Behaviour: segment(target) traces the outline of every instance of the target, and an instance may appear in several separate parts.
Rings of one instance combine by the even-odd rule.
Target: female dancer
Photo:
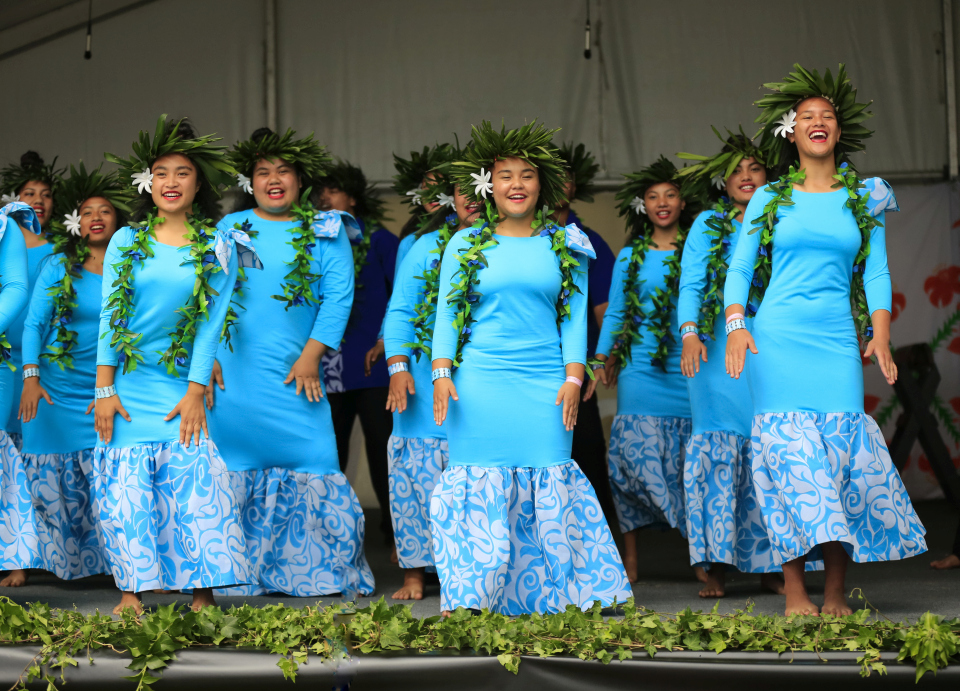
[[[435,567],[430,526],[430,498],[449,459],[446,430],[434,424],[433,417],[430,355],[435,315],[440,288],[440,267],[445,248],[454,233],[471,225],[478,218],[481,204],[455,189],[446,174],[435,172],[428,187],[431,201],[440,195],[454,198],[455,214],[448,214],[445,208],[438,211],[414,237],[419,237],[398,268],[384,329],[390,388],[387,404],[395,418],[389,448],[390,509],[399,564],[404,571],[404,586],[392,595],[394,599],[422,599],[425,569]]]
[[[131,157],[124,159],[107,153],[109,161],[120,164],[119,179],[130,180],[138,193],[133,209],[134,223],[119,230],[111,240],[105,258],[97,367],[95,424],[100,440],[93,457],[93,488],[109,565],[123,597],[114,612],[128,607],[141,611],[140,592],[153,589],[193,589],[193,609],[214,603],[212,589],[251,581],[238,508],[223,460],[208,434],[203,400],[230,302],[227,297],[238,272],[234,241],[250,242],[241,235],[220,233],[211,226],[220,184],[231,182],[235,173],[212,136],[198,137],[185,122],[169,123],[161,116],[153,139],[142,131]],[[252,262],[252,252],[244,255],[245,264]]]
[[[569,603],[582,608],[598,600],[605,605],[631,596],[622,564],[592,487],[571,457],[571,446],[586,358],[586,260],[594,256],[588,240],[574,225],[561,228],[548,220],[542,206],[556,205],[564,191],[564,171],[550,140],[554,132],[534,123],[511,131],[496,131],[486,122],[473,129],[473,144],[454,165],[454,183],[473,200],[485,200],[482,221],[455,234],[445,249],[440,276],[441,294],[454,285],[451,296],[438,302],[432,346],[435,421],[442,425],[449,415],[450,461],[431,499],[431,524],[444,613],[457,607],[490,609],[505,614],[563,611]]]
[[[641,172],[629,175],[617,198],[621,201],[620,214],[627,217],[631,238],[619,255],[595,357],[605,365],[597,373],[607,387],[616,385],[618,406],[611,433],[609,456],[610,482],[624,540],[624,564],[631,583],[637,579],[636,532],[644,526],[674,527],[685,533],[682,479],[684,450],[691,433],[691,413],[687,389],[681,373],[676,308],[682,246],[694,212],[695,200],[691,183],[682,184],[675,166],[663,156]]]
[[[128,209],[114,174],[104,175],[97,169],[89,174],[82,163],[59,185],[50,232],[57,253],[43,262],[31,298],[23,334],[23,388],[19,411],[23,426],[23,478],[17,484],[19,491],[6,493],[0,505],[0,519],[10,528],[0,536],[0,552],[18,555],[4,562],[5,567],[22,558],[10,578],[25,577],[25,568],[40,568],[67,580],[108,572],[89,486],[96,434],[88,414],[92,409],[101,300],[103,261],[109,241],[118,228],[118,213]]]
[[[235,146],[230,155],[252,208],[225,216],[217,226],[220,233],[250,233],[264,262],[263,271],[249,272],[235,284],[234,299],[241,307],[228,328],[229,342],[218,351],[223,377],[218,401],[211,409],[211,431],[222,452],[241,507],[247,553],[253,567],[250,586],[229,589],[247,594],[281,592],[298,597],[343,593],[349,598],[374,592],[374,579],[363,552],[364,518],[358,500],[339,465],[332,419],[320,376],[322,354],[340,343],[349,317],[354,285],[353,264],[349,236],[360,231],[352,217],[339,212],[318,212],[309,200],[310,185],[320,178],[330,159],[311,136],[298,140],[290,129],[282,137],[263,127]]]
[[[769,166],[790,165],[788,172],[753,195],[744,215],[753,228],[740,237],[729,267],[725,288],[728,374],[738,379],[743,372],[747,349],[751,350],[749,383],[754,402],[752,441],[754,483],[776,562],[783,562],[787,614],[817,614],[804,586],[804,563],[822,553],[826,572],[823,613],[836,615],[849,614],[844,583],[848,557],[858,562],[906,558],[925,551],[924,531],[891,460],[879,427],[863,410],[863,378],[857,335],[869,341],[863,356],[874,356],[889,384],[898,376],[889,348],[891,286],[886,259],[884,228],[885,211],[899,208],[888,184],[877,177],[862,181],[846,159],[872,133],[860,124],[869,114],[859,102],[841,64],[836,80],[797,66],[782,83],[766,84],[775,91],[756,102],[763,110],[757,121],[764,123],[761,150]],[[744,307],[762,299],[751,330],[746,328]]]
[[[779,593],[784,592],[779,565],[774,563],[753,488],[749,439],[753,408],[746,379],[733,380],[726,374],[723,361],[727,338],[723,328],[723,289],[729,261],[741,230],[744,212],[755,191],[766,184],[766,171],[761,153],[742,132],[730,133],[719,153],[709,158],[679,153],[680,157],[700,161],[680,172],[704,180],[716,179],[724,194],[711,208],[697,216],[684,244],[678,306],[682,345],[681,368],[689,386],[693,431],[685,451],[684,480],[686,524],[691,564],[706,567],[706,582],[699,594],[702,598],[725,596],[725,565],[731,565],[743,572],[761,572],[761,585]]]
[[[15,200],[28,204],[34,209],[42,231],[39,235],[24,230],[28,261],[28,291],[32,291],[39,273],[40,264],[54,251],[47,234],[53,214],[54,199],[61,181],[62,170],[55,169],[56,160],[49,166],[35,151],[28,151],[20,158],[20,165],[10,165],[0,173],[4,203]],[[17,368],[16,373],[3,368],[4,372],[0,379],[0,387],[12,386],[11,393],[2,395],[9,406],[0,410],[0,417],[6,417],[6,429],[19,450],[22,445],[21,422],[19,418],[19,403],[23,385],[20,370],[22,366],[22,338],[27,306],[5,332],[11,351],[9,362]],[[10,574],[0,585],[20,585],[18,574]]]

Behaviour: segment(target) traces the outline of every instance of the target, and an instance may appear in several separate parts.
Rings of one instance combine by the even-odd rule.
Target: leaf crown
[[[765,158],[763,153],[746,134],[741,124],[737,133],[728,130],[725,138],[715,127],[711,128],[723,145],[719,152],[711,156],[705,156],[682,152],[677,154],[679,158],[696,162],[679,170],[679,176],[684,177],[691,176],[705,180],[712,180],[716,178],[726,181],[733,173],[741,161],[746,158],[752,158],[765,166]]]
[[[384,202],[375,195],[374,187],[368,184],[365,176],[361,169],[344,160],[338,158],[328,169],[319,182],[319,187],[330,187],[338,189],[344,192],[355,200],[355,216],[367,223],[380,224],[386,219]],[[363,235],[368,236],[369,231]]]
[[[680,228],[689,228],[692,224],[693,219],[705,203],[705,186],[701,180],[688,176],[682,176],[676,166],[662,154],[655,162],[637,172],[624,174],[625,181],[616,194],[616,200],[619,204],[618,214],[626,219],[626,229],[633,236],[643,235],[650,222],[647,214],[639,211],[634,203],[635,198],[643,199],[647,190],[652,186],[663,183],[670,183],[676,186],[686,204],[680,218]]]
[[[794,69],[783,81],[766,83],[762,86],[773,91],[754,102],[762,111],[755,121],[761,124],[760,148],[769,167],[778,168],[794,163],[797,159],[795,146],[784,137],[775,134],[778,121],[802,101],[813,96],[827,99],[835,108],[841,134],[836,149],[837,161],[846,160],[850,153],[865,150],[864,141],[874,133],[861,124],[874,115],[867,109],[873,102],[857,103],[857,92],[847,75],[844,64],[839,64],[836,79],[828,68],[822,77],[817,70],[809,71],[796,62]]]
[[[0,193],[12,195],[19,194],[20,189],[29,181],[34,180],[46,183],[55,194],[58,190],[64,169],[55,169],[56,157],[50,165],[45,164],[43,159],[35,151],[28,151],[21,156],[19,164],[10,164],[0,172]]]
[[[249,139],[237,142],[227,156],[228,160],[238,172],[248,177],[252,177],[254,168],[261,159],[280,159],[294,166],[301,177],[301,182],[304,188],[310,187],[325,175],[333,160],[325,148],[315,141],[313,132],[305,137],[297,139],[295,131],[289,128],[282,136],[267,128],[260,128]]]
[[[593,155],[586,151],[584,144],[580,143],[576,147],[571,143],[566,143],[559,149],[558,154],[563,162],[565,168],[573,178],[575,185],[575,191],[574,200],[579,200],[592,203],[595,190],[593,181],[599,169],[599,165],[595,163]]]
[[[397,173],[394,177],[393,190],[403,198],[403,203],[413,204],[413,196],[406,194],[412,190],[418,190],[423,187],[428,173],[435,172],[434,178],[443,174],[436,170],[457,159],[459,150],[451,144],[445,143],[431,146],[425,146],[422,151],[410,151],[410,158],[406,159],[394,154],[394,163]],[[445,179],[441,185],[451,187],[450,192],[442,188],[435,191],[452,194],[452,183]],[[430,186],[436,188],[440,186],[435,178]]]
[[[63,178],[54,198],[53,212],[50,227],[55,252],[64,251],[78,239],[67,231],[64,221],[66,215],[77,211],[86,200],[95,197],[102,197],[107,199],[117,212],[117,229],[127,224],[127,216],[130,212],[130,202],[134,196],[129,189],[122,189],[116,172],[101,173],[102,165],[91,171],[87,171],[82,160],[77,167],[70,165],[69,175]]]

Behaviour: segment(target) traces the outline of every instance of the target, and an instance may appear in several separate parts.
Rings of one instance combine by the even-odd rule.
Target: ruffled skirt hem
[[[405,569],[424,567],[432,569],[435,565],[430,527],[430,503],[431,497],[449,460],[447,439],[405,438],[391,435],[388,446],[388,470],[390,511],[394,534],[394,540],[400,567]]]

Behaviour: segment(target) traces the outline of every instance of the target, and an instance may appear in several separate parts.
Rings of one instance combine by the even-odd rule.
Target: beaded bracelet
[[[111,385],[106,387],[95,387],[95,399],[103,399],[112,397],[117,395],[117,391],[115,385]]]
[[[388,374],[391,376],[400,372],[409,372],[409,368],[408,363],[404,362],[398,362],[388,366]]]
[[[727,335],[731,334],[734,330],[746,329],[746,324],[744,318],[737,318],[730,321],[726,324],[725,330]]]
[[[452,372],[450,368],[440,367],[442,368],[437,368],[432,371],[432,381],[435,382],[439,379],[444,378],[452,378]]]
[[[582,388],[583,382],[582,380],[573,376],[567,376],[565,382],[569,383],[573,383],[577,384],[577,386]]]
[[[35,367],[28,367],[23,369],[22,374],[23,380],[34,377],[39,378],[40,374],[39,368]]]
[[[742,313],[735,313],[730,315],[726,318],[726,322],[729,323],[734,320],[737,319],[744,319],[745,315]]]
[[[605,367],[605,363],[595,363],[590,365],[590,367],[592,371],[596,371]]]
[[[688,325],[682,327],[680,331],[682,337],[688,334],[698,334],[698,327],[694,325]]]

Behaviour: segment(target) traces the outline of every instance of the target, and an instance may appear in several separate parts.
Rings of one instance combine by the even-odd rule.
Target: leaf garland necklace
[[[209,285],[208,276],[222,270],[214,254],[215,230],[210,221],[202,217],[194,205],[194,213],[187,216],[185,238],[189,247],[189,256],[180,264],[194,266],[195,280],[192,294],[185,305],[175,311],[181,316],[171,334],[171,345],[164,351],[155,351],[161,356],[158,363],[164,365],[169,376],[180,377],[176,368],[185,365],[189,354],[187,347],[194,341],[200,319],[209,319],[208,309],[213,297],[220,295]],[[134,291],[134,261],[143,267],[147,258],[155,256],[151,242],[156,240],[155,227],[166,220],[150,213],[144,222],[130,225],[134,232],[133,245],[119,248],[123,260],[113,265],[118,275],[112,286],[116,290],[109,296],[107,308],[111,313],[112,336],[110,346],[119,352],[123,363],[123,374],[134,371],[139,363],[145,362],[138,345],[143,334],[131,331],[128,327],[135,313],[132,302]]]
[[[465,238],[470,245],[457,251],[460,267],[454,275],[453,288],[447,295],[447,303],[455,305],[456,310],[453,325],[458,334],[457,345],[453,363],[455,368],[462,365],[462,349],[469,341],[475,319],[472,313],[482,294],[475,290],[478,272],[489,265],[483,251],[499,244],[493,236],[498,223],[498,214],[492,204],[487,203],[485,212],[486,218],[479,226],[472,227]],[[531,235],[551,236],[553,250],[560,261],[561,286],[556,303],[558,329],[564,320],[570,317],[570,300],[574,293],[581,293],[573,278],[574,267],[578,267],[579,263],[572,255],[566,245],[566,234],[563,228],[548,219],[549,211],[546,207],[536,214]]]
[[[78,309],[77,296],[74,281],[82,279],[83,265],[90,253],[85,238],[81,238],[71,252],[64,253],[59,259],[64,268],[64,275],[62,280],[48,289],[47,294],[54,299],[50,326],[56,329],[55,343],[47,346],[48,352],[41,353],[40,357],[57,366],[62,370],[74,367],[74,359],[71,353],[78,341],[78,333],[67,327],[72,321],[74,310]]]
[[[706,282],[700,309],[698,328],[700,340],[704,342],[714,339],[716,319],[724,310],[723,288],[728,270],[728,263],[724,257],[731,243],[729,238],[737,231],[733,222],[740,213],[740,209],[725,195],[715,204],[714,211],[705,223],[709,229],[705,234],[713,238],[706,266]]]
[[[358,281],[362,270],[368,263],[368,255],[370,250],[371,242],[370,237],[373,231],[367,232],[367,226],[372,225],[365,223],[362,235],[360,241],[352,245],[354,265],[355,289],[358,290],[363,288],[363,284]]]
[[[423,282],[421,298],[414,308],[415,316],[409,320],[414,323],[415,333],[415,342],[404,344],[405,348],[410,348],[418,363],[422,353],[432,358],[432,350],[430,345],[432,341],[434,330],[433,326],[439,292],[439,283],[441,263],[446,246],[456,231],[458,218],[455,214],[450,214],[439,228],[435,248],[431,250],[430,254],[435,254],[439,257],[432,259],[428,267],[423,271],[422,275],[414,278]]]
[[[854,261],[851,291],[851,307],[858,335],[865,342],[873,338],[871,318],[867,303],[863,278],[870,249],[870,238],[873,228],[883,225],[867,210],[867,195],[861,195],[860,191],[866,187],[846,161],[837,168],[837,174],[832,177],[838,181],[836,188],[844,187],[849,195],[844,205],[851,209],[861,235],[861,244]],[[750,317],[758,311],[754,305],[759,306],[771,278],[773,243],[779,206],[793,206],[792,194],[794,185],[803,184],[806,171],[797,171],[794,166],[790,166],[788,173],[779,180],[768,185],[775,194],[764,207],[762,215],[752,221],[753,227],[748,234],[762,232],[748,302],[747,309]]]

